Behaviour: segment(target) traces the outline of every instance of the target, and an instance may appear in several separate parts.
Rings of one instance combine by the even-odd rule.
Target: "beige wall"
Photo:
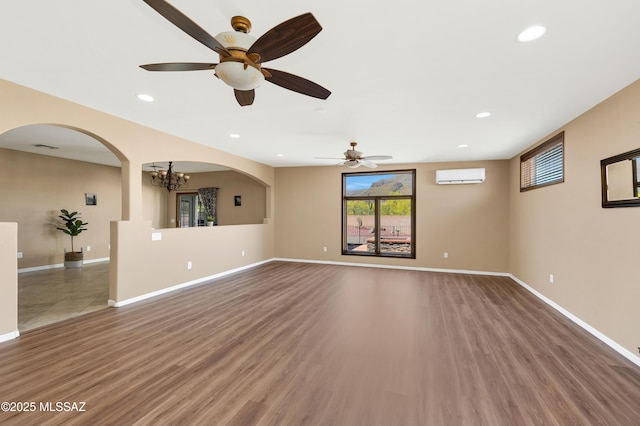
[[[505,161],[481,161],[458,163],[425,163],[396,166],[380,166],[376,171],[416,168],[417,211],[416,226],[416,259],[374,258],[341,254],[341,194],[343,168],[334,166],[324,167],[276,168],[276,256],[283,258],[307,259],[331,261],[384,264],[413,267],[421,267],[499,272],[508,272],[508,213],[509,163]],[[483,184],[435,185],[435,170],[468,167],[486,167],[486,180]],[[445,250],[449,255],[448,260],[443,257]],[[328,252],[323,252],[323,246],[328,246]]]
[[[70,251],[70,237],[55,228],[60,225],[59,215],[62,208],[80,212],[83,221],[88,222],[87,230],[74,238],[74,248],[77,252],[82,247],[85,251],[85,260],[107,258],[109,254],[110,221],[120,219],[121,209],[121,174],[119,168],[5,149],[0,149],[0,178],[9,185],[0,185],[0,222],[17,222],[19,231],[18,238],[18,251],[23,252],[23,258],[18,260],[18,268],[59,264],[63,262],[64,250]],[[98,202],[96,206],[86,206],[85,201],[85,193],[96,193]],[[92,251],[86,252],[87,245]]]
[[[231,235],[222,230],[194,229],[202,233],[195,237],[187,230],[173,230],[171,237],[155,243],[152,250],[147,250],[152,234],[152,220],[163,220],[147,208],[143,190],[142,165],[169,158],[175,161],[194,161],[216,163],[252,176],[267,186],[266,217],[272,218],[274,174],[273,168],[131,122],[0,79],[0,134],[12,129],[31,124],[54,124],[76,129],[95,137],[111,150],[121,161],[121,221],[112,222],[110,228],[111,256],[110,277],[110,297],[116,301],[141,295],[204,277],[212,271],[222,271],[274,257],[273,225],[269,220],[259,225],[246,225],[243,230]],[[198,260],[193,269],[187,270],[186,265],[176,269],[167,277],[160,265],[175,265],[176,255],[199,259],[206,255],[206,262]],[[15,314],[3,310],[0,314],[0,329],[15,329]],[[0,287],[0,298],[11,300],[16,291]],[[244,256],[230,249],[235,243],[249,248]],[[3,259],[0,264],[15,264],[15,247],[8,262]],[[154,140],[153,150],[149,150],[148,140]],[[206,268],[195,267],[203,263],[213,265]],[[228,244],[223,238],[233,240]],[[236,227],[218,227],[232,229]]]
[[[0,338],[8,334],[17,332],[17,324],[18,314],[17,305],[18,299],[17,276],[17,263],[16,259],[17,243],[17,224],[13,223],[0,223],[0,328]]]
[[[602,209],[601,204],[600,160],[640,147],[640,80],[613,96],[560,129],[565,131],[565,183],[519,193],[519,156],[511,160],[510,215],[510,259],[509,270],[518,278],[635,354],[640,343],[640,308],[640,279],[638,273],[638,259],[640,235],[640,208]],[[549,283],[549,274],[554,274],[554,284]]]
[[[169,191],[160,191],[157,186],[152,186],[147,172],[141,172],[142,190],[143,220],[151,222],[152,229],[165,228],[168,220],[168,209],[167,205],[169,197]]]
[[[116,242],[112,247],[116,262],[112,262],[114,278],[117,278],[119,285],[109,293],[117,301],[124,301],[170,287],[268,259],[273,258],[272,242],[273,238],[272,227],[261,225],[247,225],[183,228],[167,228],[153,231],[161,236],[161,241],[152,241],[148,225],[142,228],[135,223],[123,221],[111,223]],[[187,268],[191,261],[191,269]]]

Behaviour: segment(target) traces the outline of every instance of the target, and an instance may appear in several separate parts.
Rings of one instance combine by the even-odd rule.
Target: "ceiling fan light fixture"
[[[228,85],[240,91],[248,91],[257,88],[264,80],[264,76],[261,71],[251,66],[245,67],[244,63],[228,61],[218,64],[215,69],[215,75]]]
[[[231,55],[231,60],[225,60],[225,58],[220,58],[221,62],[215,67],[215,75],[227,84],[237,90],[246,91],[252,90],[258,87],[264,80],[264,76],[260,70],[252,66],[248,66],[244,61],[247,52],[257,39],[252,36],[240,31],[226,31],[215,36],[215,39],[227,49]],[[233,17],[235,19],[240,17]]]
[[[254,37],[243,32],[237,31],[226,31],[218,34],[214,38],[228,50],[241,50],[245,52],[254,44],[257,39]]]
[[[214,75],[233,88],[236,100],[241,107],[252,105],[255,97],[255,90],[264,80],[281,87],[308,96],[326,100],[331,92],[318,84],[304,78],[279,70],[263,68],[261,64],[289,54],[304,46],[323,29],[310,12],[294,17],[275,26],[258,38],[248,35],[252,23],[244,16],[234,16],[231,20],[232,31],[223,32],[214,37],[165,0],[143,0],[154,10],[185,33],[219,55],[220,63],[180,62],[145,64],[139,67],[148,71],[197,71],[214,69]]]
[[[357,147],[357,142],[350,142],[351,149],[349,149],[344,153],[344,157],[341,161],[338,165],[346,166],[350,168],[356,168],[362,165],[369,168],[377,168],[377,164],[371,160],[386,160],[394,158],[390,155],[386,155],[362,156],[363,153],[355,150],[356,145]],[[321,159],[337,159],[339,158],[325,157],[315,157]]]

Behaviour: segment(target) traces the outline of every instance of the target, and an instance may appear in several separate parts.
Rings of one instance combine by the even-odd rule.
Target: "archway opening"
[[[262,224],[267,217],[267,186],[262,182],[249,175],[225,166],[209,163],[184,161],[172,162],[173,171],[190,177],[185,185],[170,190],[157,185],[157,178],[153,178],[151,173],[168,170],[169,161],[158,161],[144,164],[142,174],[143,200],[143,215],[147,220],[151,220],[153,228],[183,228],[208,226],[207,222],[212,222],[216,226]]]
[[[22,332],[108,306],[109,289],[110,222],[121,218],[122,190],[120,160],[98,137],[79,130],[51,124],[35,124],[12,129],[0,135],[0,173],[10,185],[0,186],[0,222],[18,222],[18,330]],[[74,237],[74,249],[83,251],[84,260],[82,268],[68,269],[63,268],[65,250],[71,251],[70,237],[59,230],[61,209],[79,212],[87,230]]]

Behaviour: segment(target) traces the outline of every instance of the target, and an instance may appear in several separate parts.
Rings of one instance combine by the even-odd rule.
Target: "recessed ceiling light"
[[[468,144],[462,144],[458,145],[458,148],[467,148],[468,146]]]
[[[546,28],[544,26],[536,25],[528,28],[521,32],[517,37],[518,41],[523,42],[527,42],[535,40],[543,36],[546,32]]]
[[[284,157],[284,154],[278,153],[280,154],[276,154],[277,157]]]
[[[154,100],[154,99],[151,95],[145,94],[138,94],[137,97],[140,100],[147,102],[153,102]]]
[[[480,118],[485,118],[491,116],[491,113],[489,112],[481,112],[475,115],[477,116],[475,117]]]
[[[231,138],[240,138],[240,135],[236,133],[230,133],[229,136]]]

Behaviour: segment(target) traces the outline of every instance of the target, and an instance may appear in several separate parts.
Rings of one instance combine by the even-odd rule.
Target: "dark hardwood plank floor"
[[[0,412],[1,425],[153,425],[176,424],[211,425],[591,425],[640,425],[640,369],[528,293],[508,278],[297,263],[272,262],[235,275],[120,308],[103,310],[24,333],[18,339],[0,344],[0,401],[35,402],[35,412]],[[56,412],[56,402],[86,403],[82,412]]]

